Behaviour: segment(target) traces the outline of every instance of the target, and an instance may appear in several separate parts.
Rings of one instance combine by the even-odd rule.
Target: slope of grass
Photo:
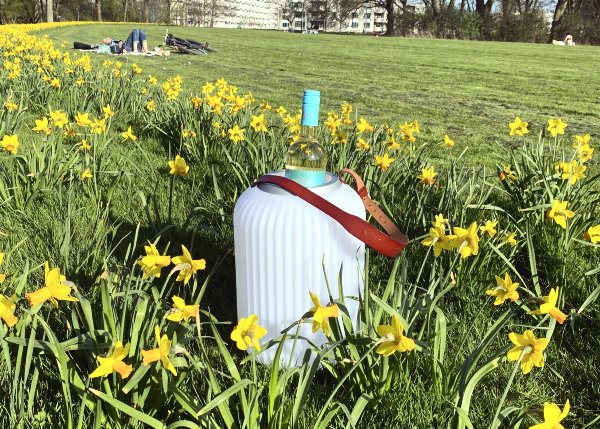
[[[594,135],[600,127],[600,88],[597,84],[597,64],[600,60],[600,48],[587,46],[571,47],[548,45],[421,39],[361,37],[329,34],[307,35],[272,31],[172,27],[168,30],[179,37],[209,42],[221,52],[206,56],[176,55],[166,58],[122,57],[126,61],[138,63],[148,73],[163,78],[178,74],[182,76],[187,89],[198,91],[203,82],[223,78],[258,97],[293,110],[299,108],[302,90],[308,88],[322,90],[322,114],[344,102],[353,104],[356,114],[378,123],[395,123],[418,119],[439,142],[446,133],[463,146],[470,146],[467,162],[491,164],[498,160],[490,156],[490,151],[501,152],[511,146],[507,135],[499,137],[499,130],[518,116],[530,123],[530,128],[537,131],[547,128],[547,119],[560,117],[570,125],[572,133]],[[93,24],[84,26],[58,28],[47,32],[54,41],[98,43],[106,36],[125,39],[132,28],[142,26],[147,32],[151,48],[162,43],[167,27],[141,24]]]

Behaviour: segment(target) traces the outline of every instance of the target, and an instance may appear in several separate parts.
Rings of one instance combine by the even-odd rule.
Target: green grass
[[[600,48],[589,46],[570,47],[534,44],[481,42],[431,39],[355,37],[333,34],[305,35],[272,31],[169,27],[169,31],[179,37],[209,42],[221,52],[204,56],[176,55],[166,58],[124,57],[131,62],[136,62],[148,73],[163,78],[181,74],[187,89],[198,92],[204,82],[222,78],[259,98],[292,110],[299,109],[302,89],[321,89],[322,114],[344,102],[353,104],[357,114],[379,124],[419,120],[434,140],[442,141],[445,133],[470,150],[465,162],[471,164],[485,163],[491,165],[499,159],[489,152],[502,153],[516,142],[508,137],[508,124],[517,116],[530,123],[530,131],[537,132],[546,128],[548,119],[559,117],[569,124],[571,133],[597,135],[600,128],[600,88],[597,84],[597,65],[600,61]],[[131,29],[137,26],[145,28],[151,47],[161,44],[167,27],[141,24],[94,24],[53,29],[46,33],[55,41],[98,43],[106,36],[125,39]]]

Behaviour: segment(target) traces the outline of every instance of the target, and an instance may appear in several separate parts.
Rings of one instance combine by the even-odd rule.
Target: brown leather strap
[[[347,213],[308,189],[294,181],[281,176],[265,175],[258,178],[251,186],[253,187],[264,183],[277,185],[306,201],[336,220],[352,235],[383,255],[390,257],[396,257],[408,243],[407,238],[368,196],[368,192],[360,176],[352,170],[342,169],[339,174],[349,173],[354,179],[354,188],[361,198],[367,210],[389,235],[384,233],[357,216]]]

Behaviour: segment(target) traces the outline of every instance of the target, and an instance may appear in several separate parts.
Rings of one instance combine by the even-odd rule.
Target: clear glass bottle
[[[285,177],[291,179],[308,188],[322,185],[325,180],[325,175],[327,160],[327,156],[323,147],[315,137],[319,124],[318,120],[320,100],[320,92],[312,90],[305,90],[303,99],[300,138],[289,147],[286,155],[285,168]]]

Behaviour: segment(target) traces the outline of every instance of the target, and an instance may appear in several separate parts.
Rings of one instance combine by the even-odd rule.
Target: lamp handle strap
[[[374,227],[364,220],[340,209],[328,201],[293,180],[281,176],[269,175],[264,175],[258,178],[251,186],[256,186],[260,184],[272,184],[280,187],[299,197],[334,219],[352,235],[383,255],[394,258],[408,245],[408,239],[370,197],[361,177],[351,169],[344,169],[339,172],[340,181],[347,183],[340,177],[344,174],[350,174],[354,180],[354,189],[361,198],[366,209],[384,229],[385,233]]]

